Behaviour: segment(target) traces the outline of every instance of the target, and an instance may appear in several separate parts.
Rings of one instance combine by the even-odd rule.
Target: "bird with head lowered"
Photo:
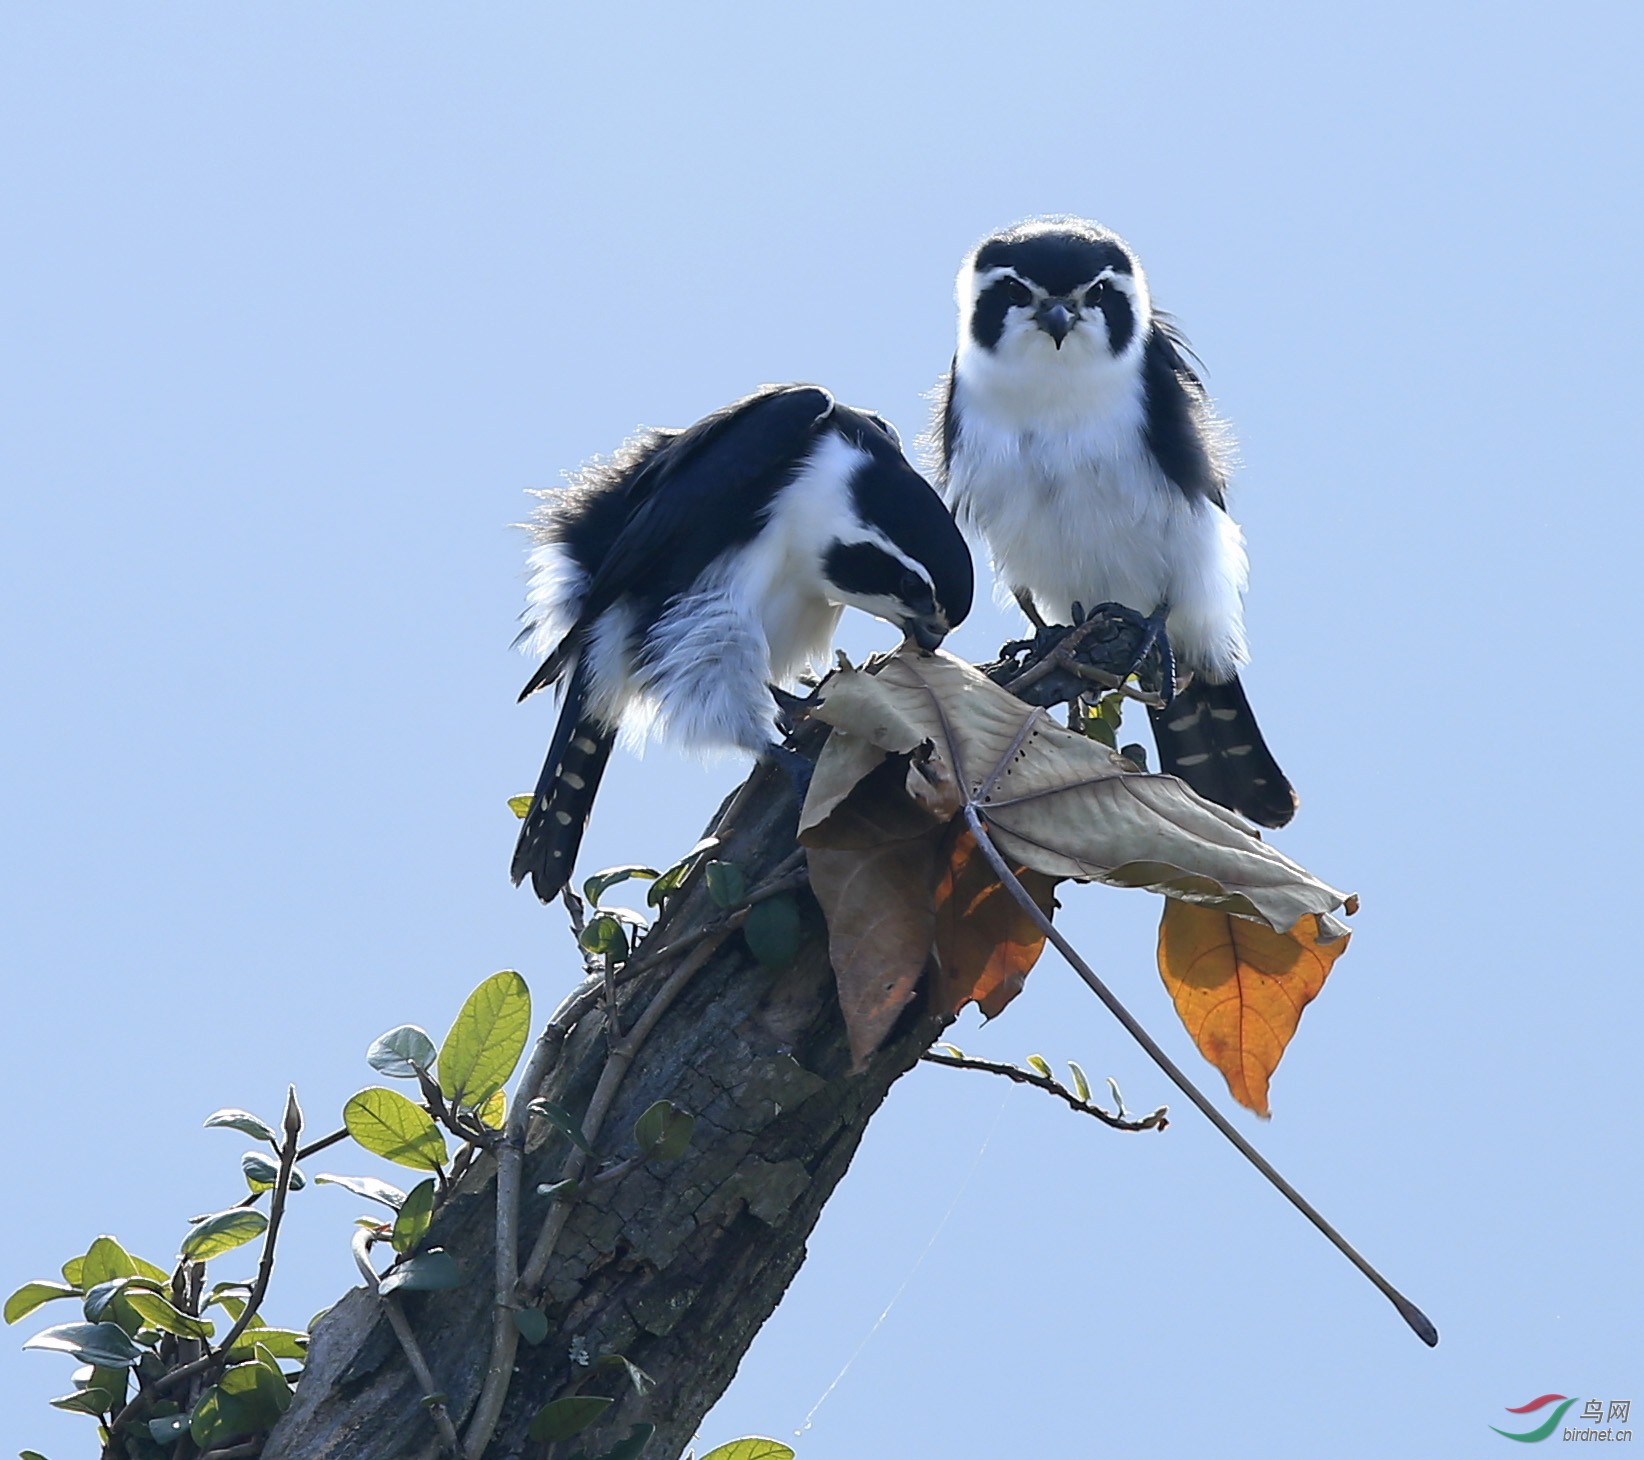
[[[1154,307],[1145,274],[1132,249],[1112,231],[1078,218],[1053,218],[1023,223],[988,236],[966,257],[957,278],[958,342],[952,365],[939,390],[935,437],[941,486],[960,519],[984,537],[1002,583],[1037,625],[1071,622],[1073,605],[1118,604],[1143,618],[1145,630],[1137,665],[1157,647],[1165,706],[1149,710],[1162,767],[1202,795],[1264,826],[1283,826],[1295,812],[1296,794],[1266,746],[1238,677],[1248,658],[1243,610],[1249,568],[1242,532],[1225,507],[1231,438],[1210,403],[1176,324]]]
[[[554,683],[564,692],[558,723],[511,864],[515,884],[528,875],[540,899],[550,902],[566,884],[611,750],[619,734],[638,745],[655,730],[687,749],[739,749],[778,761],[784,757],[775,689],[827,654],[842,609],[849,605],[891,622],[920,647],[932,651],[969,613],[973,588],[971,556],[947,507],[904,457],[894,430],[876,414],[844,407],[818,386],[769,386],[681,430],[648,430],[578,472],[564,489],[546,492],[530,527],[535,539],[521,647],[545,660],[519,698]]]

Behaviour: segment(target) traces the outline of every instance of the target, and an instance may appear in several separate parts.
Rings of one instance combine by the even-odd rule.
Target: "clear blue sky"
[[[1426,1351],[1379,1298],[1185,1107],[1053,955],[996,1025],[956,1035],[977,1052],[1071,1058],[1178,1117],[1165,1136],[1121,1137],[1001,1082],[926,1067],[899,1085],[815,1235],[810,1260],[703,1434],[793,1433],[905,1279],[903,1295],[801,1441],[801,1460],[1041,1455],[1501,1456],[1504,1408],[1547,1392],[1644,1403],[1637,927],[1640,267],[1638,9],[1614,5],[898,5],[9,5],[0,21],[0,322],[5,824],[0,939],[7,979],[1,1287],[49,1272],[103,1229],[164,1260],[189,1216],[237,1196],[239,1137],[197,1128],[221,1104],[273,1111],[289,1078],[318,1124],[366,1082],[365,1044],[406,1019],[441,1031],[473,983],[515,966],[548,1006],[574,977],[559,917],[508,885],[509,796],[530,786],[551,727],[547,702],[515,707],[525,494],[645,422],[681,424],[764,381],[812,378],[916,431],[952,343],[951,273],[977,235],[1034,211],[1085,212],[1127,235],[1200,351],[1243,446],[1235,500],[1253,555],[1251,698],[1304,803],[1282,849],[1364,899],[1353,943],[1274,1081],[1271,1124],[1239,1116],[1271,1158],[1438,1321],[1444,1343]],[[614,762],[583,863],[672,859],[738,775],[657,754]],[[1156,903],[1142,894],[1069,888],[1063,926],[1172,1050],[1192,1060],[1152,967]],[[348,1196],[326,1189],[300,1199],[272,1313],[299,1322],[350,1284]],[[47,1410],[69,1365],[19,1349],[26,1325],[0,1347],[0,1444],[87,1455],[90,1423]],[[951,645],[986,658],[1015,622],[989,607]],[[882,627],[855,623],[853,650],[886,642]]]

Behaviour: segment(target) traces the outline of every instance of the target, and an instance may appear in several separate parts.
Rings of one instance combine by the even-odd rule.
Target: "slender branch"
[[[434,1378],[414,1333],[394,1293],[381,1294],[379,1277],[368,1258],[370,1235],[361,1229],[351,1244],[356,1263],[370,1290],[377,1295],[381,1305],[423,1392],[425,1405],[442,1440],[442,1448],[452,1457],[461,1457],[461,1443]]]
[[[955,1068],[983,1071],[1043,1090],[1060,1098],[1076,1111],[1093,1117],[1113,1129],[1127,1131],[1164,1130],[1168,1124],[1165,1108],[1161,1107],[1149,1115],[1136,1120],[1112,1114],[1091,1102],[1084,1100],[1054,1078],[1015,1066],[966,1055],[950,1055],[930,1050],[920,1056],[923,1061]]]
[[[125,1426],[135,1420],[145,1406],[201,1374],[227,1365],[229,1353],[255,1317],[265,1296],[272,1273],[276,1245],[297,1156],[301,1119],[293,1089],[288,1096],[284,1136],[258,1270],[240,1315],[220,1344],[197,1358],[164,1374],[150,1386],[143,1386],[108,1426],[111,1447]]]
[[[264,1444],[263,1439],[256,1439],[221,1448],[214,1448],[201,1454],[198,1460],[240,1460],[260,1454]]]
[[[1438,1343],[1438,1332],[1427,1316],[1374,1269],[1298,1191],[1247,1141],[1182,1072],[1096,974],[1036,904],[991,841],[974,802],[964,806],[964,816],[983,853],[996,874],[1034,924],[1057,949],[1137,1043],[1229,1142],[1337,1248],[1394,1306],[1414,1332],[1430,1347]]]
[[[624,1039],[610,1053],[580,1126],[589,1144],[596,1140],[613,1100],[632,1062],[657,1022],[730,932],[726,926],[715,936],[697,943],[692,952],[666,980]],[[571,1210],[572,1203],[559,1202],[551,1209],[518,1282],[522,1294],[534,1298],[539,1292],[557,1241]],[[586,1155],[579,1147],[570,1152],[558,1180],[580,1179],[586,1163]]]
[[[570,1028],[603,992],[603,979],[593,976],[564,1001],[540,1034],[515,1095],[497,1157],[496,1211],[496,1249],[491,1350],[484,1382],[467,1427],[467,1454],[477,1457],[482,1455],[495,1430],[511,1381],[519,1334],[513,1315],[518,1308],[518,1228],[522,1166],[530,1119],[530,1103],[556,1063]],[[572,911],[575,925],[580,923],[580,900]]]

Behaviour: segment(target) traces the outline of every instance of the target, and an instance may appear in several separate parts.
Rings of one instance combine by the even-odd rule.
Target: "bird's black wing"
[[[709,416],[664,443],[629,484],[630,517],[589,583],[577,634],[624,593],[659,605],[687,588],[728,547],[750,540],[758,530],[764,509],[807,456],[818,424],[834,410],[832,396],[816,386],[790,386],[768,389]]]
[[[1190,498],[1207,498],[1220,507],[1225,504],[1225,479],[1210,438],[1212,427],[1207,395],[1197,372],[1189,362],[1192,352],[1172,318],[1156,314],[1144,350],[1143,367],[1146,407],[1144,427],[1148,447],[1167,476]]]
[[[761,512],[806,456],[817,427],[835,408],[831,395],[817,386],[771,386],[713,413],[683,431],[659,433],[635,472],[620,487],[621,524],[594,570],[584,595],[579,618],[521,692],[520,700],[562,677],[592,623],[624,593],[658,611],[669,599],[686,590],[719,553],[757,533]]]

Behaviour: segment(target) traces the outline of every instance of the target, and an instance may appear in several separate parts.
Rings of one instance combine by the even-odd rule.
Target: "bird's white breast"
[[[1143,401],[1137,384],[1106,381],[1084,393],[1082,411],[1069,410],[1068,372],[1056,375],[1045,397],[1053,408],[1038,412],[1018,370],[1005,390],[985,370],[966,372],[963,358],[955,402],[960,427],[947,474],[950,502],[985,537],[1003,589],[1029,591],[1049,621],[1068,623],[1072,603],[1118,602],[1147,615],[1169,603],[1168,633],[1181,663],[1225,679],[1247,658],[1241,606],[1249,570],[1241,532],[1226,512],[1208,500],[1190,498],[1163,476],[1145,442]]]

